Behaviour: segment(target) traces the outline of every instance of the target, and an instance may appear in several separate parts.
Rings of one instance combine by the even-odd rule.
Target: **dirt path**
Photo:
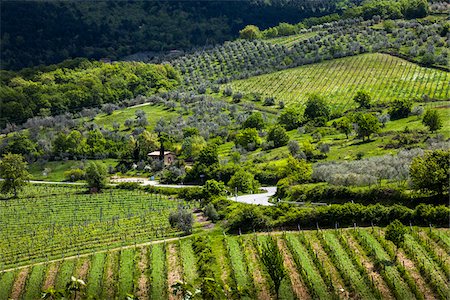
[[[433,291],[424,280],[420,274],[419,270],[415,266],[414,262],[407,258],[404,252],[400,249],[398,252],[398,259],[400,262],[405,268],[409,273],[414,280],[418,288],[426,300],[438,299]]]
[[[137,287],[138,291],[137,289],[136,295],[139,300],[144,300],[149,299],[148,293],[149,289],[149,282],[147,274],[148,266],[148,247],[142,247],[140,253],[140,258],[138,264],[138,269],[140,273],[140,276],[138,280]]]
[[[383,278],[379,273],[375,271],[374,263],[363,254],[363,251],[355,240],[354,237],[347,233],[345,236],[351,249],[357,254],[362,264],[367,270],[369,276],[373,278],[373,282],[381,294],[383,299],[395,299],[394,295],[391,292],[387,284]]]
[[[116,263],[115,261],[117,253],[111,252],[112,253],[108,253],[107,262],[106,272],[105,285],[105,289],[106,295],[108,299],[114,299],[116,279],[114,275],[117,270],[116,269]]]
[[[253,245],[249,243],[248,245],[248,249],[250,258],[254,263],[255,267],[252,275],[253,275],[254,282],[257,292],[258,299],[263,300],[268,300],[272,299],[270,292],[270,291],[267,287],[268,284],[262,273],[262,271],[258,263],[259,259],[257,256],[256,250],[254,246]]]
[[[182,280],[182,269],[181,267],[176,245],[174,243],[170,243],[169,245],[168,243],[168,254],[167,252],[168,258],[168,289],[169,299],[172,300],[178,299],[180,298],[173,295],[171,286],[177,282]]]
[[[90,265],[90,259],[86,258],[83,258],[83,260],[81,264],[80,264],[75,272],[75,274],[74,276],[78,279],[80,279],[86,282],[87,275],[89,271]],[[78,293],[77,292],[75,300],[79,300],[82,299],[82,295]]]
[[[291,255],[288,251],[284,241],[278,237],[277,242],[284,259],[285,266],[289,275],[291,281],[292,289],[294,293],[298,299],[306,300],[311,299],[308,293],[308,289],[303,282],[300,275],[297,270],[297,268]]]
[[[30,268],[25,268],[20,271],[20,272],[15,279],[9,299],[19,299],[24,290],[25,285],[29,272]]]
[[[215,224],[208,220],[206,216],[202,213],[204,212],[196,212],[198,213],[194,213],[195,219],[196,222],[202,225],[202,227],[206,229],[210,229],[214,227],[215,225]]]
[[[59,268],[60,262],[58,261],[56,262],[52,262],[49,267],[44,283],[43,288],[45,290],[51,287],[54,287],[56,278]]]

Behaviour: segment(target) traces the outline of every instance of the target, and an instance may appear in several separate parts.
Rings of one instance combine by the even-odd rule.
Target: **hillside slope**
[[[176,241],[154,243],[148,245],[94,253],[48,263],[33,265],[3,273],[0,278],[0,299],[17,298],[35,299],[39,297],[41,289],[53,286],[60,288],[73,276],[83,279],[87,284],[84,295],[80,294],[78,300],[98,296],[110,298],[124,299],[128,293],[139,298],[180,299],[179,295],[173,297],[171,286],[179,280],[194,284],[208,271],[220,285],[226,285],[231,289],[227,293],[229,297],[241,297],[245,299],[275,299],[268,275],[260,259],[258,249],[270,237],[266,234],[256,234],[237,236],[224,236],[220,234],[183,238]],[[288,275],[281,283],[279,294],[281,299],[333,299],[337,297],[347,299],[443,299],[448,292],[449,246],[449,231],[445,229],[434,229],[414,228],[407,233],[404,247],[398,251],[397,260],[394,245],[384,239],[384,230],[380,228],[358,230],[328,230],[279,233],[272,235],[276,240]],[[207,264],[202,259],[210,259]]]
[[[450,90],[448,84],[450,80],[450,73],[434,69],[422,67],[399,58],[385,54],[375,53],[343,58],[300,67],[235,81],[230,84],[234,92],[257,93],[264,97],[273,97],[280,101],[284,101],[289,106],[304,103],[309,95],[315,93],[325,96],[336,109],[342,110],[355,105],[352,100],[358,90],[365,90],[372,96],[375,102],[384,102],[396,99],[420,99],[426,96],[430,98],[445,100],[450,98]]]

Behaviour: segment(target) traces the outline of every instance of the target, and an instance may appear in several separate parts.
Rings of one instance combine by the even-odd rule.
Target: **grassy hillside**
[[[282,280],[279,294],[281,299],[337,299],[444,299],[448,292],[450,232],[446,229],[411,228],[407,233],[404,246],[397,253],[392,243],[384,239],[384,228],[360,228],[356,229],[307,231],[270,234],[276,239],[288,276]],[[0,299],[17,298],[27,295],[27,299],[38,298],[41,289],[60,284],[72,275],[87,282],[83,299],[103,295],[108,298],[124,299],[126,294],[133,294],[139,298],[156,297],[167,298],[172,291],[170,286],[180,280],[193,283],[207,267],[212,271],[213,278],[222,285],[226,284],[237,293],[233,296],[245,299],[274,299],[269,277],[259,257],[259,246],[269,238],[267,234],[254,234],[238,236],[225,236],[216,231],[200,239],[193,237],[184,238],[174,241],[94,253],[9,271],[0,275]],[[205,254],[204,249],[209,249],[215,257],[206,264],[202,259]],[[173,296],[169,299],[180,299]]]
[[[432,98],[441,99],[450,99],[450,89],[448,83],[450,79],[450,73],[434,69],[422,67],[399,58],[385,54],[375,53],[343,58],[300,67],[232,82],[231,86],[234,91],[240,91],[246,93],[258,93],[266,97],[274,97],[280,101],[284,101],[287,106],[299,105],[305,102],[309,94],[317,93],[326,97],[335,109],[342,110],[350,108],[356,104],[351,100],[358,90],[365,90],[372,96],[375,102],[383,102],[398,99],[419,99],[426,95]]]

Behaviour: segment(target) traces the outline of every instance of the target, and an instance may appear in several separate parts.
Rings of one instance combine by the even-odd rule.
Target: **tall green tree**
[[[237,134],[235,139],[235,143],[240,146],[247,150],[251,151],[257,148],[261,143],[261,139],[258,134],[257,130],[254,128],[247,128],[242,130]]]
[[[323,126],[329,119],[331,114],[331,110],[328,104],[324,98],[318,95],[314,94],[309,96],[306,105],[304,115],[306,119],[314,123],[318,126]]]
[[[276,237],[270,236],[260,247],[259,252],[263,265],[265,269],[269,275],[272,281],[273,285],[273,291],[275,295],[275,299],[279,299],[279,291],[281,284],[282,280],[286,277],[287,273],[283,261],[283,257],[277,245]]]
[[[91,161],[91,163],[90,161],[86,170],[86,180],[88,184],[88,186],[91,190],[92,192],[96,192],[100,191],[106,186],[107,182],[107,171],[106,167],[103,163]]]
[[[371,97],[367,92],[363,91],[358,91],[354,98],[352,99],[358,104],[360,108],[370,108],[371,104]]]
[[[239,170],[233,175],[228,183],[228,185],[233,191],[236,190],[239,192],[246,193],[255,192],[257,191],[259,187],[259,183],[250,172],[244,171],[246,170],[240,169],[242,170]]]
[[[240,38],[250,40],[258,39],[262,37],[262,34],[257,26],[253,25],[248,25],[243,28],[243,29],[239,31]]]
[[[379,132],[380,128],[380,123],[377,117],[370,113],[365,114],[359,113],[354,116],[354,122],[355,122],[357,126],[356,130],[358,134],[358,136],[362,138],[364,142],[366,136],[368,140],[369,139],[371,134]]]
[[[27,182],[31,177],[27,170],[27,164],[24,160],[23,156],[19,154],[15,154],[7,153],[0,161],[0,178],[3,179],[0,183],[0,189],[2,193],[7,194],[12,192],[15,199],[17,196],[19,191],[23,189]]]
[[[414,158],[411,164],[409,173],[413,187],[418,190],[426,192],[436,192],[439,194],[448,193],[448,186],[450,179],[450,150],[437,150],[435,151],[425,153],[425,155]]]
[[[429,128],[429,129],[432,133],[442,128],[443,124],[441,117],[437,110],[427,110],[424,115],[422,121],[423,124]]]
[[[403,245],[405,237],[406,231],[406,230],[405,226],[397,219],[393,221],[386,227],[385,239],[388,240],[392,241],[395,245],[397,250],[396,253],[398,252],[398,248],[399,248]]]
[[[278,118],[278,123],[282,126],[288,130],[292,130],[298,128],[301,124],[303,117],[302,111],[296,108],[292,107],[288,108],[287,108],[282,111]]]
[[[281,126],[277,124],[277,125],[272,126],[269,130],[267,136],[267,141],[269,142],[273,142],[275,148],[279,147],[284,146],[289,142],[289,137],[285,129]]]
[[[342,118],[342,119],[337,122],[336,127],[339,131],[345,134],[347,139],[348,139],[349,134],[352,132],[353,128],[353,124],[350,119],[351,118],[345,117]]]
[[[243,128],[254,128],[258,130],[262,130],[265,126],[265,122],[261,113],[259,112],[254,112],[244,121],[243,126]]]

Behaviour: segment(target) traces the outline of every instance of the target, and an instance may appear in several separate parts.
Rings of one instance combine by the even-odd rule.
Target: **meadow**
[[[408,228],[404,247],[396,251],[392,242],[385,240],[383,227],[328,230],[306,230],[270,233],[277,241],[288,276],[283,279],[279,294],[282,299],[445,299],[448,294],[448,280],[450,240],[449,229]],[[126,295],[135,295],[137,299],[180,299],[171,294],[171,286],[178,280],[193,283],[198,279],[205,266],[199,249],[211,249],[214,259],[208,263],[215,280],[237,292],[236,297],[247,299],[270,299],[274,297],[269,278],[259,257],[259,247],[268,237],[269,232],[236,236],[223,235],[218,229],[204,236],[202,247],[195,246],[195,237],[186,237],[168,242],[159,241],[148,245],[113,249],[42,263],[29,265],[0,273],[0,299],[38,299],[42,289],[66,282],[72,275],[85,281],[87,285],[84,290],[86,298],[125,299]]]

